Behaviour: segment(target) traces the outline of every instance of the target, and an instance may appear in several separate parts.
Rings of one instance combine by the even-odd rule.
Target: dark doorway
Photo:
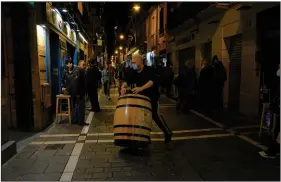
[[[60,47],[59,40],[59,35],[58,35],[54,32],[51,29],[50,31],[50,50],[51,68],[51,96],[52,108],[53,112],[55,111],[56,101],[56,95],[58,94],[59,82],[58,83],[59,76],[59,72],[58,68],[60,60],[60,56],[59,51]]]
[[[84,53],[85,52],[80,49],[80,56],[78,61],[78,65],[80,60],[85,60]]]
[[[260,85],[267,85],[270,90],[271,100],[276,95],[278,91],[277,87],[278,87],[279,78],[275,75],[278,68],[278,64],[280,63],[280,5],[272,8],[268,9],[257,14],[257,46],[259,49],[257,59],[261,64]],[[261,103],[260,106],[261,108]]]
[[[75,47],[71,44],[67,42],[67,56],[70,56],[72,59],[73,61],[74,59]]]
[[[242,49],[242,36],[240,35],[236,35],[226,38],[225,40],[227,47],[230,59],[229,68],[229,93],[228,106],[229,110],[236,112],[239,112],[240,97],[240,93],[241,73],[241,69]]]
[[[13,46],[14,68],[16,101],[16,111],[17,124],[18,128],[28,131],[34,128],[33,105],[32,82],[31,59],[31,53],[33,52],[30,48],[32,43],[30,37],[29,16],[28,7],[26,7],[24,3],[12,3],[11,7],[15,13],[11,13],[12,23]],[[18,16],[19,14],[22,15],[20,19]]]
[[[179,69],[181,69],[184,65],[184,64],[187,60],[192,61],[192,62],[194,66],[195,60],[195,47],[189,47],[191,48],[182,49],[184,50],[179,50]]]
[[[205,42],[207,43],[204,43],[201,45],[201,49],[203,54],[201,55],[203,55],[203,59],[209,62],[210,63],[211,63],[212,55],[212,42]]]

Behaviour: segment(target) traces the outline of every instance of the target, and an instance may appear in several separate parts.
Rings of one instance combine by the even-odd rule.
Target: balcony
[[[215,3],[205,2],[187,2],[189,3],[183,2],[185,3],[168,3],[168,7],[167,16],[168,20],[167,21],[167,28],[170,32],[171,31],[176,28],[180,25],[189,20],[191,20],[195,18],[197,14],[211,6],[211,5]]]

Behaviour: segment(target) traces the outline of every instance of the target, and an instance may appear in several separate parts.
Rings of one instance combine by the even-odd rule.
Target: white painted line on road
[[[263,145],[258,142],[257,142],[254,140],[244,135],[238,135],[238,137],[242,139],[255,146],[263,150],[267,150],[268,147],[267,147]]]
[[[228,133],[226,134],[218,134],[202,135],[192,136],[174,137],[172,139],[173,141],[182,140],[200,139],[217,138],[232,136],[237,136],[233,133]],[[264,149],[264,146],[245,136],[243,135],[246,135],[258,133],[259,132],[243,132],[245,133],[241,133],[241,135],[238,135],[238,137],[242,136],[242,138],[246,140],[250,143],[257,146],[262,149]],[[85,140],[85,143],[112,143],[115,141],[112,139],[101,139],[97,140]],[[75,156],[78,155],[76,156],[80,155],[81,150],[83,146],[83,143],[77,143],[76,145],[74,148],[75,154]],[[164,138],[151,138],[151,141],[156,142],[160,141],[164,141]],[[32,143],[38,145],[44,144],[44,142],[39,142],[35,143]],[[60,141],[52,141],[53,143],[50,142],[50,144],[55,144]],[[80,145],[77,146],[77,144],[78,144]],[[73,153],[72,155],[74,155]]]
[[[71,155],[72,156],[79,156],[81,152],[83,147],[83,143],[76,143]]]
[[[60,179],[60,181],[71,181],[77,164],[79,159],[79,157],[81,153],[84,143],[76,143],[73,150],[71,155],[69,159],[62,175]],[[90,112],[88,116],[86,121],[85,122],[89,124],[89,126],[84,126],[81,132],[81,134],[87,134],[89,130],[89,127],[93,119],[94,115],[94,112]],[[86,136],[82,137],[81,135],[78,140],[81,140],[86,139]],[[102,88],[99,92],[99,95],[98,97],[99,99],[102,92]]]
[[[97,143],[97,140],[86,140],[85,143]]]
[[[80,135],[78,134],[50,134],[46,135],[40,135],[40,137],[77,137]]]
[[[113,143],[115,141],[112,139],[106,139],[102,140],[98,140],[97,143]]]
[[[219,127],[224,128],[225,126],[216,121],[215,121],[212,119],[208,117],[207,117],[204,115],[196,111],[192,110],[189,111],[200,117],[214,124],[215,125],[217,125]]]
[[[86,136],[79,136],[78,141],[86,140]]]
[[[60,179],[60,181],[71,181],[73,174],[75,170],[76,166],[78,162],[79,157],[81,153],[84,143],[76,143],[72,152],[72,154],[69,159],[62,175]],[[94,114],[93,112],[90,112],[88,116],[86,121],[87,121],[90,125],[93,118]],[[89,130],[89,126],[84,126],[81,132],[81,134],[87,134],[87,133]],[[80,135],[79,139],[81,137]],[[86,137],[85,138],[86,140]]]
[[[47,141],[43,143],[47,145],[50,144],[72,144],[77,142],[75,140],[71,140],[69,141]]]
[[[162,95],[163,97],[169,100],[174,103],[177,103],[175,100],[171,99],[164,95]]]
[[[204,129],[199,129],[181,130],[176,130],[172,132],[176,134],[187,133],[195,133],[200,132],[217,131],[221,131],[225,129],[222,128],[202,128]],[[233,130],[237,129],[240,129],[255,128],[260,126],[254,125],[250,125],[248,126],[243,126],[233,127],[225,130],[227,131],[231,133],[237,133]],[[113,133],[87,133],[87,136],[112,136],[115,134]],[[57,134],[55,135],[41,135],[41,137],[47,137],[45,138],[54,137],[60,137],[65,135],[63,134],[57,135]],[[160,131],[159,132],[155,132],[157,131],[149,133],[152,135],[161,135],[164,133]],[[82,139],[80,136],[80,139],[77,140],[84,140],[84,136]],[[79,136],[79,134],[75,134],[75,136]]]
[[[242,133],[237,134],[239,135],[235,135],[240,138],[257,147],[263,150],[267,149],[267,147],[252,139],[246,136],[244,136],[248,134],[251,132],[247,132],[245,135]],[[191,110],[191,112],[204,119],[222,128],[226,127],[225,126],[216,121],[215,121],[208,117],[202,114],[195,111]],[[231,133],[234,134],[237,133],[232,129],[227,129],[225,130]],[[240,126],[242,127],[237,127],[234,129],[245,128],[245,126],[244,126]],[[252,132],[255,133],[257,132]]]

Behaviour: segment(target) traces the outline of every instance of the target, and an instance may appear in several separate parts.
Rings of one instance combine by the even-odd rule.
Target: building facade
[[[96,23],[89,18],[91,7],[86,3],[53,3],[49,2],[39,3],[26,3],[3,3],[3,8],[2,24],[3,30],[1,34],[2,38],[2,60],[4,60],[2,66],[2,108],[5,113],[2,117],[7,123],[2,123],[2,127],[36,131],[41,131],[52,123],[55,105],[55,101],[56,95],[61,93],[61,78],[65,60],[70,56],[76,65],[81,60],[87,61],[89,57],[94,56],[94,45],[93,40],[94,32],[93,24]],[[26,16],[18,17],[18,13],[14,14],[14,10],[21,12]]]
[[[255,2],[251,3],[223,3],[228,5],[221,7],[220,3],[208,4],[209,7],[202,11],[195,12],[188,17],[185,22],[178,26],[175,26],[169,29],[170,34],[173,38],[168,41],[168,50],[169,56],[173,63],[175,73],[182,66],[185,60],[192,60],[199,75],[200,69],[200,61],[204,59],[210,61],[213,56],[217,55],[224,65],[226,69],[228,77],[224,90],[224,105],[230,109],[247,115],[256,116],[258,115],[260,107],[259,93],[263,74],[268,75],[264,69],[268,66],[267,73],[271,68],[271,71],[276,70],[280,60],[277,56],[277,50],[281,46],[276,44],[280,39],[280,18],[274,18],[280,12],[280,3],[262,2]],[[275,61],[264,63],[265,55],[269,55]],[[277,47],[269,50],[264,46]],[[172,12],[176,12],[174,6]],[[269,22],[271,23],[266,23],[266,17]],[[271,28],[264,28],[267,26]]]

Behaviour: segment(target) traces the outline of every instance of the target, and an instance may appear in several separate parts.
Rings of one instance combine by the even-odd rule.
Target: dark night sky
[[[105,30],[107,33],[107,46],[108,54],[110,57],[113,53],[114,49],[113,45],[114,35],[114,26],[116,26],[116,25],[123,28],[124,31],[126,27],[129,20],[128,15],[129,17],[129,12],[131,4],[132,3],[124,2],[107,2],[109,3],[105,3],[105,20],[106,24],[105,26]]]

